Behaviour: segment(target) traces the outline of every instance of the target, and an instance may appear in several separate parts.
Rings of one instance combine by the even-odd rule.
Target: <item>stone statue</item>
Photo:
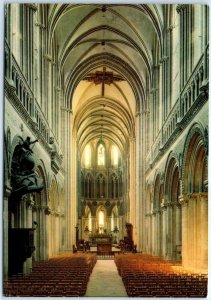
[[[13,193],[16,194],[22,195],[33,192],[40,192],[43,188],[43,184],[41,179],[36,175],[34,171],[35,163],[33,156],[33,152],[29,145],[31,145],[39,141],[37,140],[36,140],[32,142],[30,138],[31,137],[27,137],[25,141],[20,145],[16,147],[13,157],[12,164],[12,177],[11,184],[13,188]]]
[[[36,140],[32,142],[31,141],[30,137],[27,137],[25,141],[23,142],[22,147],[25,151],[31,151],[29,152],[33,153],[32,148],[31,150],[30,145],[35,143],[39,141],[37,140]]]

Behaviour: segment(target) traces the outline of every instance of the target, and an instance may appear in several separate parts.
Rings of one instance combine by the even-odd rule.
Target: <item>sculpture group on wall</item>
[[[27,137],[25,141],[21,144],[16,147],[14,153],[12,161],[12,174],[11,183],[13,190],[13,194],[23,195],[29,193],[36,192],[40,192],[43,188],[43,184],[42,179],[38,177],[34,170],[35,165],[35,161],[33,157],[33,152],[30,146],[35,143],[39,141],[37,140],[31,141],[31,137]]]

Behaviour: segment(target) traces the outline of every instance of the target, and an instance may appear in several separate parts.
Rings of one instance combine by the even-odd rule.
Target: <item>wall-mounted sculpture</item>
[[[35,161],[33,157],[33,152],[30,146],[35,143],[39,140],[31,141],[30,137],[27,137],[25,141],[21,144],[16,147],[13,155],[12,164],[12,168],[11,185],[13,189],[13,194],[23,195],[29,193],[36,192],[40,192],[43,188],[43,184],[42,179],[41,179],[35,174],[34,169],[35,165]]]

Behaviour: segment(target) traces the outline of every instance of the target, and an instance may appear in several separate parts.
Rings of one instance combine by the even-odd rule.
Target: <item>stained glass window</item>
[[[102,166],[105,165],[105,148],[101,143],[98,147],[98,165]]]
[[[99,211],[99,227],[104,227],[104,211]]]
[[[111,156],[111,160],[113,165],[118,165],[118,157],[119,159],[118,154],[118,150],[117,146],[112,145],[114,146],[112,146]]]
[[[84,151],[84,161],[85,167],[90,167],[91,165],[91,148],[89,144],[87,144]]]
[[[88,225],[90,232],[92,229],[92,225],[91,212],[89,212],[88,217],[88,224],[90,225]]]

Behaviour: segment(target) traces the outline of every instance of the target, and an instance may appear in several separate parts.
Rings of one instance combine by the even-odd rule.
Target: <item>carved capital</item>
[[[165,199],[163,199],[162,198],[161,203],[160,205],[162,209],[166,208],[167,207],[166,204]]]
[[[158,65],[154,65],[151,67],[155,70],[160,68],[160,64],[156,64]]]
[[[38,11],[37,10],[37,6],[36,5],[32,3],[33,4],[27,3],[26,6],[34,12]]]
[[[49,137],[49,144],[52,144],[50,145],[54,144],[54,137]]]
[[[41,29],[45,29],[46,28],[45,25],[39,22],[38,22],[34,24],[36,25],[35,26],[39,27]]]
[[[151,215],[150,211],[149,213],[146,213],[145,215],[146,217],[150,217]]]
[[[48,62],[51,62],[52,61],[52,57],[48,54],[45,54],[44,57]]]
[[[198,198],[201,200],[208,201],[208,193],[206,192],[200,192],[202,193],[198,193]]]
[[[61,90],[62,89],[58,86],[55,86],[55,88],[56,92],[60,92]]]
[[[72,109],[70,109],[65,107],[61,107],[61,110],[68,112],[72,114],[73,113]]]
[[[188,203],[189,199],[187,195],[183,195],[179,196],[179,203],[182,205],[184,205]]]
[[[176,8],[177,13],[179,14],[187,8],[187,4],[178,4]]]
[[[28,198],[27,196],[24,200],[25,200],[27,208],[29,209],[33,209],[33,208],[35,204],[35,202],[32,197]]]
[[[166,203],[162,203],[164,204],[161,204],[161,209],[164,210],[167,208],[167,204]]]
[[[175,204],[175,205],[177,209],[181,209],[181,204],[178,200]]]
[[[162,58],[161,56],[160,62],[161,64],[167,61],[169,58],[168,56],[163,56]]]
[[[12,187],[9,185],[5,185],[4,188],[4,196],[5,198],[9,198],[10,196],[12,191]]]
[[[46,215],[50,215],[51,213],[51,208],[50,210],[49,206],[48,206],[44,208],[44,211]]]
[[[189,199],[189,201],[193,201],[198,199],[199,194],[197,193],[191,193],[187,195]]]
[[[158,88],[153,88],[150,90],[150,94],[155,94],[158,90]]]
[[[172,31],[175,27],[175,25],[171,25],[165,30],[169,33],[173,32]]]
[[[205,191],[208,192],[208,180],[204,180],[203,184],[204,184]]]
[[[143,115],[149,115],[150,114],[150,110],[145,110],[140,113]]]

